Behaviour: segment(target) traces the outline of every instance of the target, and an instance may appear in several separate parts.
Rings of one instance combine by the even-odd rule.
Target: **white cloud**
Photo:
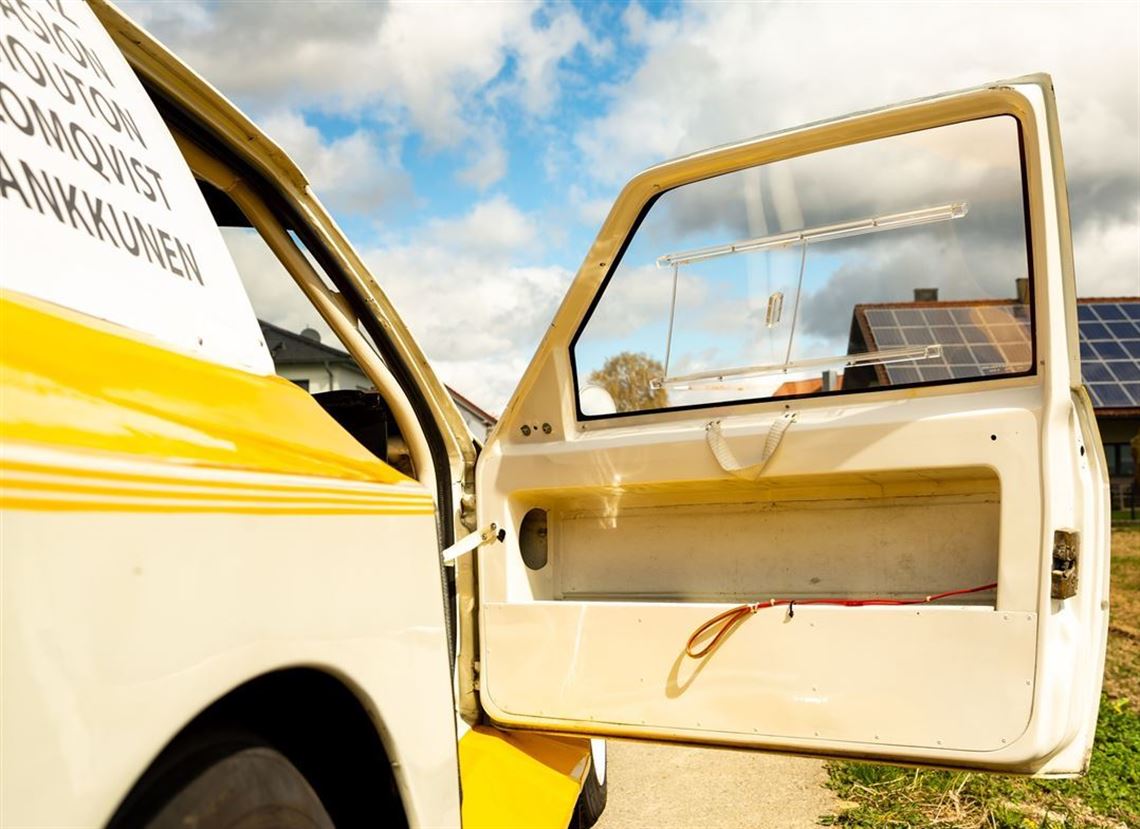
[[[582,342],[584,347],[602,342],[613,352],[624,350],[640,351],[645,349],[643,344],[644,326],[655,323],[664,331],[672,300],[672,272],[650,265],[619,269],[585,329]],[[700,308],[708,302],[709,282],[698,276],[682,273],[677,276],[677,307],[683,310]],[[663,356],[664,338],[659,343],[654,341],[654,346],[661,346]]]
[[[560,6],[555,9],[548,25],[542,28],[526,27],[519,30],[515,47],[518,65],[519,90],[518,95],[526,110],[534,114],[547,114],[556,101],[559,85],[557,76],[559,63],[581,46],[595,58],[608,54],[611,48],[609,43],[595,40],[586,28],[576,11],[567,6]]]
[[[408,241],[364,250],[363,257],[410,328],[441,378],[483,407],[497,412],[505,405],[572,278],[572,272],[560,266],[525,264],[518,258],[540,240],[536,222],[501,195],[479,203],[460,218],[430,221]]]
[[[329,0],[319,3],[276,3],[269,14],[263,4],[243,2],[214,4],[198,0],[158,3],[126,2],[126,10],[219,88],[247,105],[263,108],[319,109],[387,123],[406,122],[435,147],[453,147],[478,134],[487,103],[511,97],[526,113],[543,114],[559,99],[559,64],[581,47],[596,54],[606,47],[592,39],[576,10],[533,3],[366,3]],[[511,81],[503,83],[503,74],[515,65]]]
[[[577,184],[572,184],[569,189],[569,201],[577,218],[582,222],[594,228],[599,228],[607,216],[612,206],[612,198],[597,198],[589,196],[583,188]]]
[[[691,4],[667,20],[653,20],[635,5],[623,17],[629,39],[646,49],[645,60],[629,80],[613,88],[609,111],[582,126],[575,139],[586,160],[583,168],[611,186],[650,163],[698,149],[849,112],[1036,71],[1051,71],[1057,91],[1078,242],[1077,263],[1102,260],[1101,251],[1082,247],[1100,241],[1100,235],[1082,228],[1087,221],[1118,225],[1134,240],[1140,236],[1140,27],[1140,6],[1133,4],[878,4]],[[1078,276],[1082,293],[1103,294],[1123,278],[1096,266]],[[1111,263],[1134,281],[1140,270],[1140,252],[1134,243]]]
[[[471,159],[470,164],[458,173],[457,177],[461,182],[475,187],[480,190],[484,190],[502,179],[508,172],[509,156],[505,147],[498,140],[488,137],[477,143],[470,154]]]
[[[306,328],[313,328],[321,334],[322,341],[328,344],[337,342],[330,328],[304,295],[299,287],[259,234],[250,228],[222,228],[222,235],[235,264],[256,315],[260,319],[294,332],[299,332]]]
[[[459,253],[469,254],[478,259],[500,262],[514,257],[532,247],[538,235],[538,228],[533,218],[519,210],[508,198],[499,195],[475,204],[469,212],[457,218],[431,220],[418,236],[432,246],[440,246]]]
[[[373,133],[363,130],[357,130],[343,137],[326,140],[317,128],[307,123],[300,115],[290,112],[281,112],[265,117],[261,123],[263,130],[281,145],[306,174],[314,190],[328,207],[334,211],[359,214],[370,213],[398,199],[408,198],[412,190],[410,179],[400,164],[397,146],[382,147]]]
[[[1104,223],[1087,224],[1075,235],[1074,242],[1075,269],[1078,277],[1078,289],[1084,295],[1117,296],[1140,296],[1140,266],[1136,265],[1139,256],[1140,238],[1136,222],[1123,220]]]

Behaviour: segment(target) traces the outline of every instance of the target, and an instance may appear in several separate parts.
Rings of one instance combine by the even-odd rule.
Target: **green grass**
[[[1113,533],[1112,611],[1105,679],[1095,742],[1089,773],[1081,779],[1048,781],[988,774],[906,769],[882,765],[841,762],[828,763],[829,785],[848,805],[840,814],[822,819],[828,825],[855,827],[992,827],[996,829],[1082,829],[1089,827],[1140,827],[1140,559],[1140,531],[1120,528]]]
[[[855,804],[839,815],[824,821],[831,825],[854,827],[911,827],[940,826],[1018,829],[1124,826],[1140,826],[1140,718],[1123,700],[1111,701],[1106,698],[1102,701],[1093,760],[1089,774],[1081,779],[1046,781],[985,774],[903,769],[881,765],[838,762],[828,764],[829,786],[842,798]]]

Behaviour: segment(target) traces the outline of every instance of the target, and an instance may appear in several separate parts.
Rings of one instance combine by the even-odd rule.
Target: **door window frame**
[[[572,326],[573,334],[566,345],[574,418],[581,429],[629,425],[629,418],[640,417],[656,422],[687,418],[695,411],[735,411],[747,406],[764,406],[783,411],[794,401],[819,400],[830,406],[839,398],[846,403],[862,402],[867,394],[890,400],[891,393],[911,395],[916,387],[928,394],[955,393],[994,388],[1042,384],[1043,337],[1051,335],[1039,325],[1042,292],[1038,280],[1046,271],[1041,209],[1034,206],[1043,196],[1043,179],[1038,148],[1038,128],[1031,103],[1018,91],[1007,86],[970,90],[954,97],[905,103],[876,112],[802,127],[688,156],[653,167],[633,179],[618,198],[607,224],[636,210],[586,308]],[[837,148],[998,116],[1012,117],[1017,125],[1025,233],[1031,354],[1030,369],[988,377],[971,377],[882,387],[706,402],[627,412],[588,414],[583,411],[575,348],[638,229],[660,196],[682,186],[759,166]],[[725,155],[737,156],[730,165],[721,162]],[[577,276],[581,279],[589,260]],[[604,226],[600,238],[609,234]]]
[[[647,201],[630,228],[570,341],[568,348],[573,386],[575,415],[579,422],[599,421],[673,412],[689,412],[697,410],[768,403],[786,403],[805,399],[847,397],[866,394],[880,394],[894,390],[951,386],[979,383],[991,384],[1005,380],[1034,377],[1037,373],[1038,359],[1038,331],[1036,313],[1036,280],[1029,186],[1027,175],[1027,154],[1023,119],[1014,113],[998,113],[979,117],[967,118],[926,127],[889,133],[805,153],[798,153],[767,159],[761,163],[730,171],[683,181],[655,194]],[[894,383],[876,388],[836,389],[775,396],[746,397],[612,413],[587,414],[582,410],[580,377],[576,356],[576,348],[641,226],[660,198],[679,188],[793,158],[924,131],[938,129],[998,117],[1012,117],[1017,130],[1028,288],[1030,358],[1027,370],[1005,372],[992,376],[979,376],[907,383]]]

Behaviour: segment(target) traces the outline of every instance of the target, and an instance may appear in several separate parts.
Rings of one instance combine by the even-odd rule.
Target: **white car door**
[[[479,549],[479,694],[489,718],[506,727],[666,740],[1022,773],[1072,774],[1084,770],[1094,734],[1106,636],[1109,550],[1106,472],[1089,400],[1081,385],[1065,182],[1051,81],[1036,75],[803,127],[673,160],[634,177],[617,200],[476,469],[480,522],[506,528],[505,539]]]

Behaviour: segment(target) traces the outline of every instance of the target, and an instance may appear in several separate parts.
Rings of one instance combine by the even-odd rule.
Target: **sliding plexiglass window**
[[[585,416],[786,397],[798,397],[991,378],[1033,372],[1033,338],[1019,131],[1013,117],[996,117],[907,134],[786,160],[679,187],[660,196],[645,217],[573,344],[581,412]]]

